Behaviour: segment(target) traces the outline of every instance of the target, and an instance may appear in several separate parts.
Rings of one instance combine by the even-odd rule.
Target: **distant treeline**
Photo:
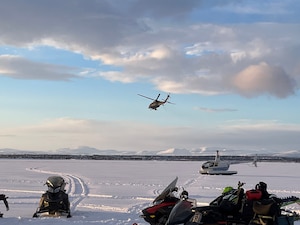
[[[201,161],[214,160],[214,156],[173,156],[151,155],[80,155],[58,154],[0,154],[0,159],[46,159],[55,159],[55,160],[59,159],[63,160],[67,159],[84,160],[150,160],[171,161]],[[268,162],[300,162],[300,158],[294,157],[266,156],[256,156],[259,162],[263,161]],[[250,162],[254,160],[254,156],[222,156],[222,160],[227,160],[233,162]]]

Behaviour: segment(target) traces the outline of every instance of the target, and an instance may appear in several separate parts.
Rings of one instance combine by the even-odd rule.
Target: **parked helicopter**
[[[152,103],[151,102],[148,108],[151,109],[157,110],[158,106],[159,108],[160,106],[166,104],[164,103],[175,104],[173,103],[168,101],[169,97],[170,99],[170,94],[167,95],[166,99],[161,101],[157,99],[161,96],[160,95],[159,93],[156,99],[155,99],[139,94],[138,95],[140,96],[154,101]]]

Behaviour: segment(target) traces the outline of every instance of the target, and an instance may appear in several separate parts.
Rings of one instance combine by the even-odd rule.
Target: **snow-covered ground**
[[[178,187],[184,187],[189,193],[191,198],[197,199],[199,205],[206,204],[219,195],[225,186],[236,186],[238,181],[245,182],[244,189],[252,189],[260,181],[267,183],[269,192],[281,197],[294,196],[300,197],[300,163],[260,163],[255,167],[249,163],[231,165],[230,170],[237,170],[239,174],[230,176],[214,176],[200,175],[198,171],[203,162],[145,161],[118,161],[52,160],[2,160],[0,162],[0,193],[7,195],[10,207],[10,211],[5,211],[4,203],[0,202],[0,209],[4,214],[4,218],[0,218],[0,223],[13,225],[20,224],[71,224],[75,225],[88,224],[131,225],[135,223],[142,225],[149,224],[139,217],[143,208],[150,206],[153,199],[178,175]],[[47,189],[44,185],[47,177],[53,175],[62,175],[68,183],[66,187],[71,203],[72,218],[31,218],[36,209],[41,195]],[[300,206],[295,204],[288,207],[300,213]],[[299,221],[294,223],[300,225]]]

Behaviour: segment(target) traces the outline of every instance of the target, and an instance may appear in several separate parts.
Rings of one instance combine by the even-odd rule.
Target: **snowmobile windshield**
[[[177,176],[162,192],[161,194],[154,199],[153,203],[157,203],[159,201],[163,200],[172,192],[176,190],[176,185],[178,178]]]
[[[55,188],[49,187],[48,188],[48,192],[53,193],[58,193],[60,191],[60,187]]]
[[[192,204],[190,201],[186,200],[180,200],[174,207],[171,212],[169,216],[168,220],[166,223],[166,225],[172,225],[184,223],[190,219],[192,215]]]
[[[65,182],[63,178],[59,176],[52,176],[47,179],[46,184],[48,187],[48,192],[54,193],[58,193],[61,189],[63,192],[66,183]]]

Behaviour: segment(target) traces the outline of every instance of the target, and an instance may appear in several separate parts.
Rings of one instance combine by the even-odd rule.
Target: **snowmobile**
[[[7,198],[4,194],[0,194],[0,201],[1,199],[4,203],[6,207],[7,212],[9,209],[9,207],[7,199],[8,197]],[[3,217],[3,213],[1,211],[0,213],[0,217]]]
[[[185,190],[183,190],[180,196],[180,198],[175,197],[175,196],[173,192],[177,192],[178,188],[176,186],[176,182],[177,184],[178,177],[176,177],[162,192],[160,195],[155,198],[153,202],[153,206],[148,207],[142,210],[143,215],[142,213],[141,217],[145,219],[144,220],[152,225],[165,225],[166,222],[169,216],[169,215],[173,208],[180,199],[181,198],[187,198],[189,193]]]
[[[144,220],[152,225],[164,225],[167,220],[172,209],[179,200],[179,198],[175,197],[173,193],[174,192],[178,191],[178,187],[177,189],[176,185],[178,178],[177,176],[162,192],[161,194],[156,197],[153,201],[153,206],[148,207],[142,210],[143,215],[142,213],[141,217],[145,219]]]
[[[39,206],[36,211],[33,215],[33,217],[48,216],[58,217],[61,216],[66,216],[67,218],[71,217],[70,208],[70,204],[69,200],[68,195],[65,191],[65,187],[66,183],[62,177],[60,176],[49,176],[45,184],[46,186],[47,184],[48,189],[41,197],[39,204]]]
[[[234,224],[239,225],[284,225],[292,225],[294,220],[299,219],[299,215],[289,212],[289,214],[283,214],[283,207],[290,204],[296,203],[300,204],[300,199],[294,196],[283,198],[278,198],[267,193],[266,189],[266,185],[264,182],[260,182],[256,189],[245,191],[242,187],[244,183],[239,183],[238,188],[234,189],[231,187],[226,187],[221,195],[214,200],[207,206],[191,208],[185,199],[180,200],[173,208],[167,221],[166,225],[182,224],[187,225],[223,224],[230,225]]]
[[[241,202],[239,197],[244,194],[244,189],[240,187],[242,187],[244,183],[239,183],[239,189],[233,189],[232,187],[228,187],[224,188],[222,195],[218,197],[209,204],[209,206],[191,207],[187,199],[182,199],[174,206],[166,223],[166,225],[185,224],[185,225],[214,224],[219,224],[221,223],[228,224],[228,220],[225,218],[230,218],[235,220],[237,217],[238,209]],[[233,202],[233,204],[229,204],[229,202]]]

